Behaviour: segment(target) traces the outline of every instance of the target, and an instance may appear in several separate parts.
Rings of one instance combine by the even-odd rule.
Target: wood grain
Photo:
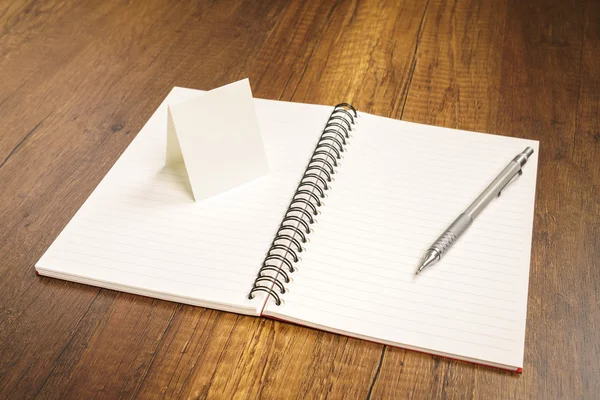
[[[465,398],[595,398],[600,391],[600,190],[600,5],[593,1],[509,0],[296,1],[229,1],[199,2],[137,1],[19,0],[0,4],[0,172],[0,398]],[[349,100],[361,110],[404,120],[541,140],[524,371],[520,375],[375,344],[284,323],[182,305],[35,276],[33,266],[174,85],[208,89],[249,76],[256,97],[325,104]]]

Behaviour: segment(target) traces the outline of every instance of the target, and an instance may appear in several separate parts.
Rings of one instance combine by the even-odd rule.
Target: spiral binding
[[[304,249],[303,244],[307,243],[311,230],[310,225],[314,224],[320,208],[333,180],[333,176],[347,144],[351,132],[355,126],[358,115],[354,107],[347,103],[340,103],[334,107],[311,157],[273,240],[247,298],[252,299],[256,292],[264,292],[275,300],[276,305],[281,305],[282,301],[281,295],[286,292],[285,284],[290,282],[290,275],[296,271],[294,264],[301,260],[299,255]]]

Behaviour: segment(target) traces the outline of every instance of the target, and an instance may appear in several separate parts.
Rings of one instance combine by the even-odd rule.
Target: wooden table
[[[10,1],[0,4],[0,390],[0,398],[128,398],[132,397],[291,398],[598,398],[600,391],[600,62],[600,5],[595,1],[403,0],[317,2],[251,1],[240,2],[142,1]],[[536,139],[541,142],[531,271],[524,371],[521,375],[398,349],[278,322],[188,306],[35,276],[33,266],[174,85],[209,89],[249,76],[256,97],[323,104],[350,101],[360,110],[409,121]]]

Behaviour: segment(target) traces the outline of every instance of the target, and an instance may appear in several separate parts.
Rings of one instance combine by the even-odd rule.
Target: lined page
[[[305,252],[281,307],[268,302],[266,314],[319,328],[380,342],[512,369],[522,367],[538,146],[538,142],[427,126],[363,114],[359,129],[349,147]],[[428,247],[470,204],[510,161],[528,145],[536,150],[524,168],[522,176],[505,190],[500,198],[492,202],[440,262],[415,277],[416,268]]]
[[[259,293],[253,301],[246,298],[309,157],[330,111],[330,107],[257,100],[255,104],[270,168],[268,175],[207,200],[194,203],[188,181],[183,170],[165,166],[167,114],[167,104],[191,98],[203,92],[176,87],[163,103],[35,267],[41,274],[139,294],[214,308],[257,315],[264,305],[264,297]]]

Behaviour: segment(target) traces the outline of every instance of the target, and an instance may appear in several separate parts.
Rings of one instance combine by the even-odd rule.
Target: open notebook
[[[38,274],[184,303],[257,316],[262,315],[354,337],[513,370],[522,369],[538,146],[534,141],[420,125],[362,113],[345,106],[334,107],[255,99],[255,105],[270,168],[268,175],[204,201],[194,203],[182,170],[165,166],[167,105],[191,98],[203,92],[175,87],[95,190],[36,265]],[[416,277],[414,271],[427,247],[516,154],[528,146],[536,150],[516,184],[510,185],[499,200],[492,202],[440,263]]]

